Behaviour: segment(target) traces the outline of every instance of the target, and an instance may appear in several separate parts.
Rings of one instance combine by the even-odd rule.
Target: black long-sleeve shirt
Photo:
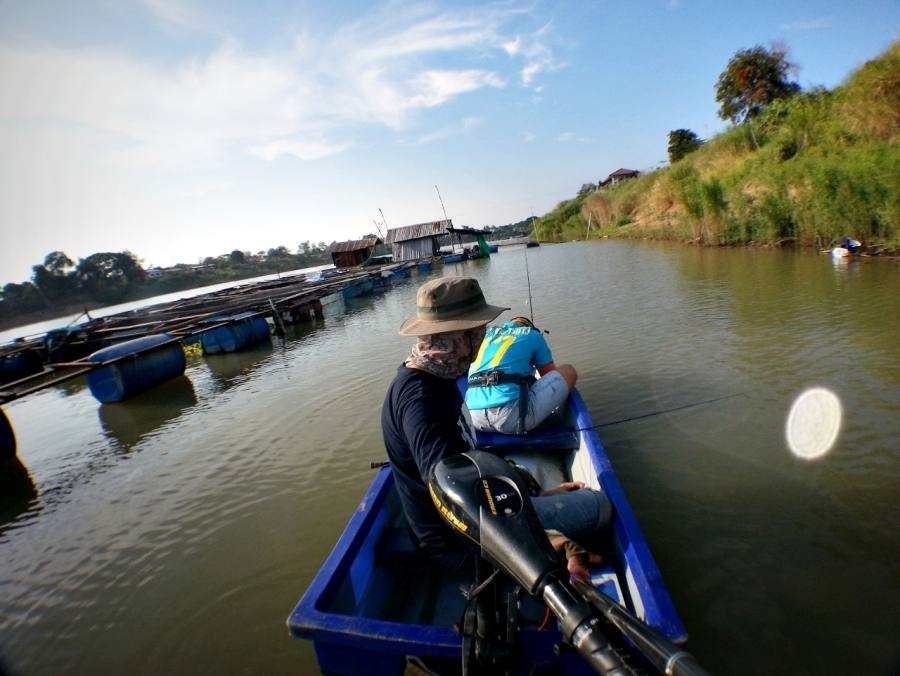
[[[433,556],[459,548],[459,544],[439,516],[428,493],[426,482],[433,466],[444,458],[470,450],[473,445],[468,425],[462,414],[463,399],[454,380],[441,378],[420,370],[401,366],[387,392],[382,411],[382,428],[384,441],[405,515],[423,551]]]

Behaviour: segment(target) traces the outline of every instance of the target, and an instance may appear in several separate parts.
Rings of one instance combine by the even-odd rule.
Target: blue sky
[[[434,185],[438,184],[449,216],[459,225],[498,225],[541,214],[619,167],[648,170],[666,159],[667,133],[685,127],[706,138],[723,129],[714,99],[714,82],[735,50],[779,40],[788,46],[801,85],[833,87],[900,36],[900,2],[701,2],[693,0],[499,3],[427,2],[209,2],[182,0],[0,1],[0,283],[25,280],[47,252],[59,249],[75,259],[100,251],[132,250],[149,266],[195,261],[208,255],[355,238],[372,231],[380,207],[390,227],[442,218]]]

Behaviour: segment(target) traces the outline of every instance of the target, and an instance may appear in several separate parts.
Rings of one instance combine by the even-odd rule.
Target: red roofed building
[[[360,265],[365,261],[370,258],[375,246],[381,242],[379,238],[371,237],[366,239],[333,243],[329,248],[329,252],[336,268],[341,268],[354,267]]]
[[[603,187],[609,185],[614,185],[620,181],[632,178],[636,178],[640,173],[639,171],[630,169],[620,168],[609,175],[605,181],[599,182],[598,187]]]

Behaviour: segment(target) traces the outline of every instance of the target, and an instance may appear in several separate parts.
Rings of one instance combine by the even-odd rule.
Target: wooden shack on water
[[[440,249],[438,238],[446,236],[450,233],[452,226],[452,219],[417,224],[388,229],[385,241],[392,246],[393,260],[397,262],[422,259],[438,255]]]

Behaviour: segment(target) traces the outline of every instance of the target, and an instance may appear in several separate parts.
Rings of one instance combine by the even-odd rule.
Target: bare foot
[[[567,569],[571,577],[577,577],[587,581],[590,577],[589,567],[602,564],[602,556],[598,554],[589,552],[579,545],[571,540],[560,534],[556,534],[550,538],[551,545],[558,551],[564,551],[567,559]]]

